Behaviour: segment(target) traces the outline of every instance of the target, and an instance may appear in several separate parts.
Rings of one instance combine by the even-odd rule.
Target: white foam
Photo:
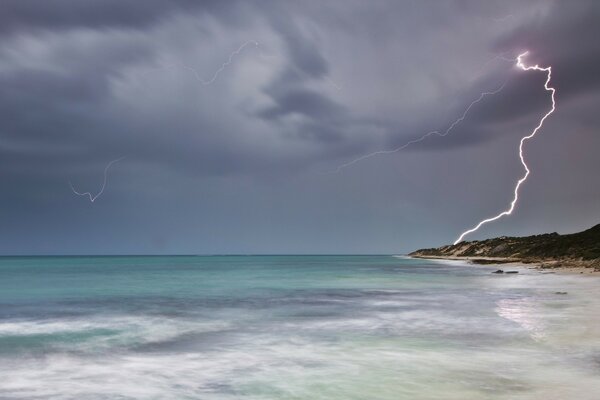
[[[535,400],[541,398],[556,399],[573,398],[592,400],[600,388],[600,381],[592,374],[551,361],[544,349],[539,347],[498,346],[494,348],[455,347],[417,339],[390,338],[377,340],[365,338],[327,342],[264,334],[244,337],[235,345],[215,351],[181,354],[118,354],[89,358],[67,355],[52,355],[42,359],[15,360],[0,365],[0,395],[16,399],[44,398],[63,399],[83,398],[170,399],[193,398],[203,399],[276,398],[324,399],[335,398],[375,398],[385,400],[442,398],[447,399],[484,398]]]
[[[395,290],[349,299],[347,308],[336,317],[269,314],[269,310],[247,311],[247,320],[239,320],[241,311],[230,312],[227,320],[204,321],[190,317],[168,318],[148,316],[105,316],[38,321],[18,320],[0,322],[0,336],[17,336],[106,329],[117,331],[116,338],[100,339],[82,345],[84,349],[97,345],[96,350],[87,352],[67,343],[64,350],[32,355],[0,355],[0,398],[23,399],[41,398],[64,399],[272,399],[285,398],[308,399],[444,399],[455,400],[492,398],[502,400],[570,399],[595,400],[600,392],[599,366],[594,367],[591,361],[600,347],[600,321],[594,317],[600,307],[599,280],[560,276],[532,275],[512,277],[486,275],[465,283],[465,293],[445,292],[416,295]],[[183,351],[135,351],[120,343],[141,344],[176,338],[187,333],[224,331],[225,340]],[[491,297],[483,304],[469,290],[474,286]]]
[[[141,344],[167,340],[184,334],[209,332],[224,330],[231,326],[231,322],[223,321],[205,321],[188,319],[142,316],[104,316],[104,317],[57,319],[35,321],[27,320],[17,320],[0,322],[0,336],[21,336],[65,334],[92,333],[100,331],[105,331],[109,334],[91,335],[89,340],[93,341],[93,346],[112,346],[122,344]],[[80,347],[89,348],[90,343],[79,343]],[[67,343],[72,348],[77,344]]]

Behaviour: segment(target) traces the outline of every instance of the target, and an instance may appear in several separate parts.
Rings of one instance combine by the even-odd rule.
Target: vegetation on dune
[[[600,223],[587,230],[578,233],[561,235],[553,233],[521,237],[501,237],[478,241],[464,241],[454,245],[443,246],[438,248],[421,249],[409,254],[413,256],[492,257],[507,258],[521,260],[600,260]]]

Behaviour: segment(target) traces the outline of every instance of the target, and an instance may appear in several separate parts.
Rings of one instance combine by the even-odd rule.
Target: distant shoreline
[[[571,260],[538,260],[522,259],[511,257],[468,256],[451,256],[423,255],[410,253],[408,257],[419,259],[429,259],[455,261],[463,261],[477,265],[496,266],[499,268],[504,266],[528,268],[529,269],[547,273],[552,272],[574,274],[600,274],[600,269],[594,266],[593,261]]]
[[[408,254],[409,257],[421,258],[455,260],[460,260],[483,265],[504,265],[509,264],[526,266],[530,268],[545,271],[560,271],[582,273],[589,273],[600,272],[600,223],[582,232],[561,235],[556,232],[523,237],[511,237],[505,236],[483,240],[463,241],[454,244],[433,248],[420,249]]]

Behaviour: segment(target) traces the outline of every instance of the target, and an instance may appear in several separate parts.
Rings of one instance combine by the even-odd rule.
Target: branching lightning
[[[522,178],[518,180],[514,190],[514,196],[509,208],[495,216],[481,221],[474,227],[462,233],[454,243],[457,244],[462,241],[465,236],[476,231],[485,224],[495,221],[504,216],[510,215],[515,208],[519,197],[519,188],[527,179],[530,173],[528,166],[524,158],[523,149],[524,143],[528,140],[532,139],[542,127],[545,120],[554,112],[556,107],[555,98],[556,89],[550,86],[551,76],[552,71],[551,66],[545,67],[543,68],[536,64],[532,66],[526,66],[521,59],[529,53],[527,51],[517,56],[517,67],[518,67],[525,71],[533,70],[546,72],[547,76],[544,86],[545,90],[551,93],[552,107],[541,119],[536,127],[529,135],[525,136],[520,140],[519,147],[519,155],[521,163],[525,169],[525,173]]]
[[[92,195],[91,192],[79,192],[75,189],[69,180],[69,184],[73,193],[79,196],[88,196],[91,203],[93,203],[100,196],[101,196],[107,186],[107,176],[109,168],[115,163],[121,161],[126,157],[122,157],[115,160],[110,161],[107,165],[104,170],[104,177],[103,184],[100,190],[96,195]]]
[[[366,159],[379,155],[390,154],[398,152],[408,147],[409,146],[423,141],[429,137],[435,135],[441,137],[447,136],[454,128],[457,125],[464,120],[473,106],[482,101],[485,97],[496,94],[504,88],[507,82],[506,80],[503,84],[493,91],[482,92],[478,98],[471,102],[459,118],[450,124],[446,130],[442,132],[437,130],[428,132],[416,139],[414,139],[394,149],[376,151],[359,157],[337,167],[332,173],[338,173],[343,169]]]

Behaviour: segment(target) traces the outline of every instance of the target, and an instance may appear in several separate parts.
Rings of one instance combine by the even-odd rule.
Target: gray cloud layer
[[[581,229],[599,214],[599,189],[595,183],[598,115],[592,104],[598,104],[600,8],[596,1],[434,2],[306,2],[140,1],[6,0],[0,6],[0,206],[3,223],[0,244],[1,253],[114,253],[176,252],[195,253],[267,252],[398,252],[453,240],[456,233],[505,206],[520,170],[515,150],[519,137],[530,130],[550,104],[541,73],[524,73],[496,55],[512,58],[525,49],[531,51],[526,62],[552,65],[560,109],[528,150],[535,170],[517,215],[483,231],[481,235],[530,233],[547,229]],[[368,159],[336,174],[323,173],[369,152],[396,147],[432,130],[444,130],[483,91],[493,90],[506,81],[504,91],[479,103],[447,138],[432,137],[397,154]],[[82,191],[100,189],[105,163],[122,156],[127,157],[111,169],[108,191],[93,204],[70,192],[69,179]],[[551,178],[568,180],[564,187],[551,190]]]

